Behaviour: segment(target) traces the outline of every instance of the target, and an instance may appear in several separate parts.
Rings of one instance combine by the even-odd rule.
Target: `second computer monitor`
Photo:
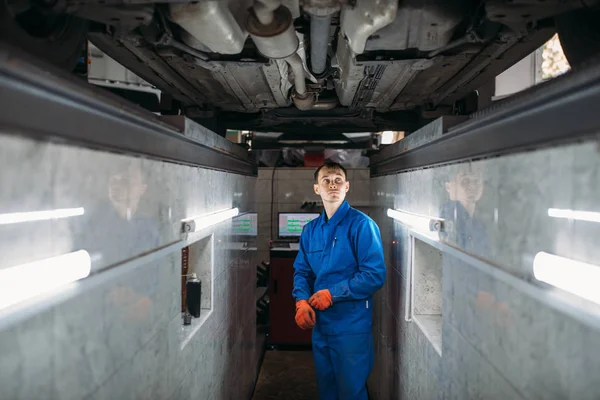
[[[232,236],[238,236],[243,237],[245,236],[250,237],[254,237],[258,235],[258,217],[257,213],[249,212],[235,217],[232,220]]]
[[[320,214],[318,213],[279,213],[278,236],[280,238],[299,238],[301,235],[303,227],[312,220],[318,218]]]

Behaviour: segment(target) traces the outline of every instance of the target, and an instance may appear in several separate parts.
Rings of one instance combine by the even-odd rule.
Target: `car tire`
[[[0,0],[0,40],[60,67],[72,71],[75,67],[84,50],[88,25],[87,21],[75,17],[71,15],[58,15],[33,7],[21,13],[17,14],[8,4],[8,0]],[[43,24],[35,23],[43,20]]]
[[[584,8],[560,16],[556,18],[557,31],[564,53],[572,68],[576,69],[584,65],[591,59],[600,56],[600,8]]]

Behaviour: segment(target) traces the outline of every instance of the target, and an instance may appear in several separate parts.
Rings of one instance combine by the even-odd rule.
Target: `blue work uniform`
[[[457,245],[466,250],[474,253],[482,257],[490,257],[490,249],[489,238],[485,224],[476,217],[470,215],[463,205],[458,201],[449,201],[443,205],[440,211],[441,218],[452,223],[452,227],[449,232],[442,235],[446,240],[454,241]]]
[[[319,290],[328,289],[332,296],[332,306],[323,311],[316,310],[316,323],[313,329],[312,343],[320,400],[367,400],[366,382],[374,362],[372,330],[372,294],[384,285],[386,274],[382,244],[379,228],[373,220],[344,201],[332,217],[328,220],[325,212],[304,227],[300,240],[299,252],[294,263],[295,270],[293,295],[296,300],[308,300],[311,295]]]

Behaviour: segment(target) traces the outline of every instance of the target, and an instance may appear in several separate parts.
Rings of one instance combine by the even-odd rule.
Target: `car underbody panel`
[[[456,104],[547,41],[555,32],[553,16],[583,6],[580,1],[546,1],[542,4],[531,0],[500,1],[384,0],[205,0],[190,2],[125,2],[114,0],[67,0],[61,11],[90,21],[89,40],[105,53],[174,99],[184,114],[201,122],[212,121],[223,127],[286,132],[309,128],[329,133],[372,131],[390,129],[411,131],[437,115],[460,113]]]

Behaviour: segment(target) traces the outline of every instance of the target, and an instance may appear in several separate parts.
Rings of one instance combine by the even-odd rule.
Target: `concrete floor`
[[[252,400],[313,400],[318,399],[316,380],[312,351],[273,351],[266,352]]]

